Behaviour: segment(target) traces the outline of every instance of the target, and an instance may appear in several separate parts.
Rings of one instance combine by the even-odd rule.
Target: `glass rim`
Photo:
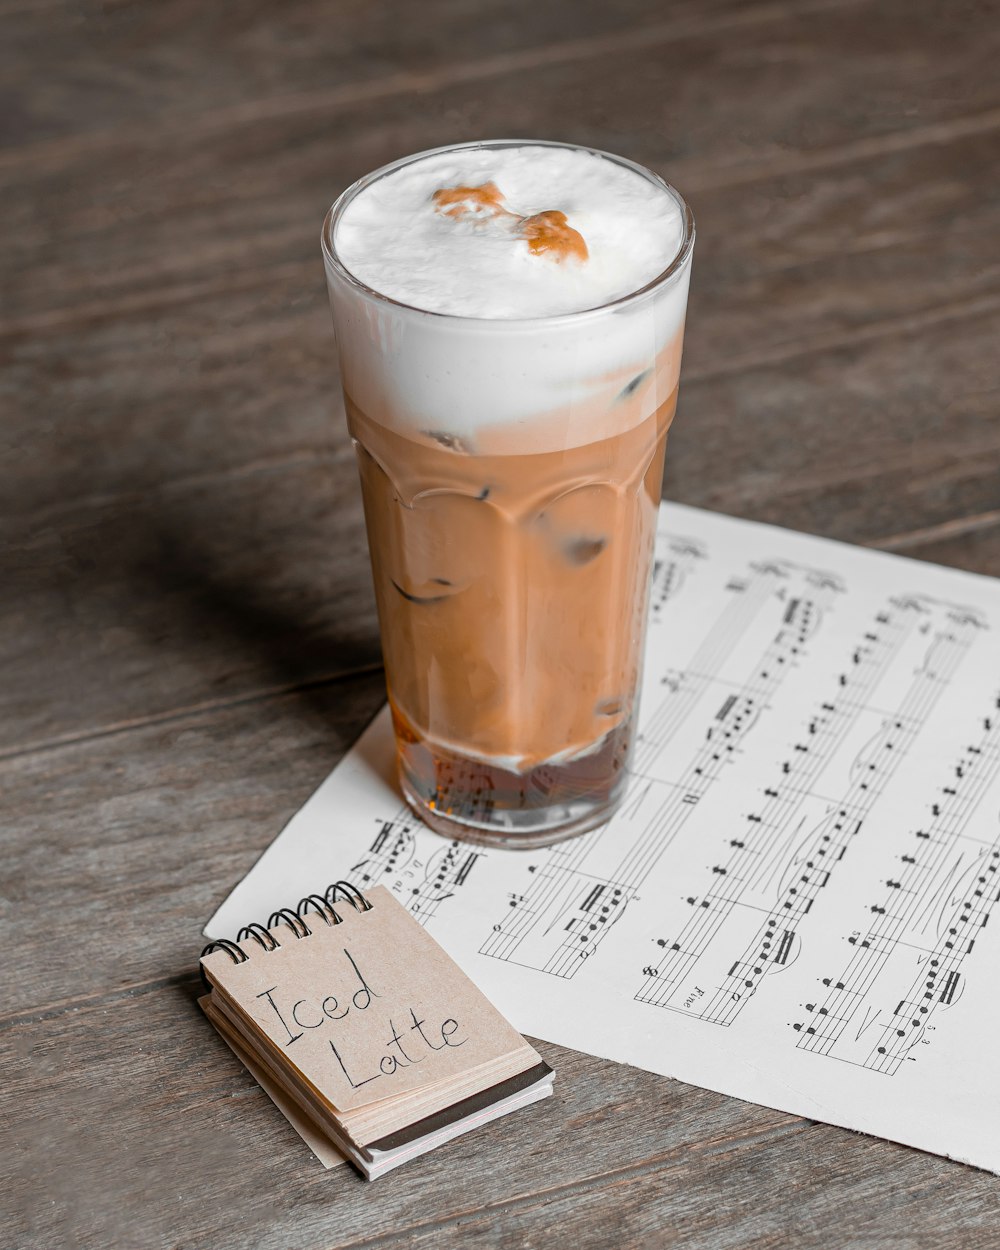
[[[691,209],[679,192],[656,173],[637,162],[587,145],[551,140],[527,139],[491,139],[448,144],[409,155],[383,165],[360,178],[346,188],[333,203],[323,221],[321,238],[324,260],[341,279],[367,297],[406,311],[455,322],[479,322],[496,326],[522,327],[534,323],[576,322],[639,301],[670,281],[683,270],[690,257],[695,241],[695,223]],[[334,242],[335,229],[348,204],[369,186],[401,168],[427,158],[445,153],[473,149],[507,147],[550,147],[591,153],[635,172],[667,193],[680,208],[683,231],[679,247],[667,266],[651,279],[635,290],[595,306],[567,313],[536,317],[512,318],[490,318],[427,309],[394,298],[370,286],[352,272],[339,257]]]

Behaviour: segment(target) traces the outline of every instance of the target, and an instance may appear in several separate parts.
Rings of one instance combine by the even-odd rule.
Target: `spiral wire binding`
[[[336,897],[338,890],[345,895],[345,900],[351,904],[357,911],[366,911],[371,909],[372,904],[352,883],[341,880],[328,887],[325,893],[326,902],[332,906],[336,901]]]
[[[237,938],[237,942],[252,938],[265,950],[273,950],[281,943],[269,932],[268,928],[256,922],[252,922],[239,931]]]
[[[326,925],[337,925],[343,923],[343,918],[333,907],[339,896],[356,911],[365,912],[372,909],[372,904],[362,892],[350,882],[342,880],[329,885],[323,894],[310,894],[300,900],[296,908],[283,907],[272,913],[266,926],[254,921],[240,929],[235,942],[229,939],[217,939],[206,945],[201,953],[201,959],[216,950],[225,950],[236,965],[245,962],[250,958],[240,943],[252,939],[267,953],[278,948],[282,945],[271,929],[281,923],[290,930],[297,940],[313,935],[304,918],[311,910],[323,919]],[[206,989],[210,992],[212,988],[202,967],[201,978]]]
[[[343,923],[343,919],[332,907],[323,896],[312,894],[301,900],[298,906],[298,912],[300,917],[306,914],[310,907],[314,908],[318,915],[324,920],[327,925]]]
[[[311,936],[312,931],[300,916],[292,908],[284,907],[272,913],[267,922],[267,929],[275,928],[282,920],[292,932],[296,938]]]

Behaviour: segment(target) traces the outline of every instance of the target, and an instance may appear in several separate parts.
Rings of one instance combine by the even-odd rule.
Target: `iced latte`
[[[469,145],[418,155],[379,171],[352,187],[330,211],[323,237],[350,431],[356,445],[403,791],[424,821],[447,835],[526,846],[555,841],[606,820],[622,796],[635,721],[653,544],[667,433],[674,415],[693,232],[690,216],[676,192],[644,169],[607,155],[555,144],[499,142]]]

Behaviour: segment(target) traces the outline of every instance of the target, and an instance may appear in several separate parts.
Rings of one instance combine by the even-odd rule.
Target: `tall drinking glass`
[[[422,153],[369,174],[340,196],[325,220],[322,237],[350,433],[356,446],[402,790],[424,822],[448,837],[528,847],[556,842],[607,821],[623,795],[636,719],[654,541],[667,435],[675,410],[695,224],[680,195],[648,170],[606,153],[596,156],[632,170],[673,200],[682,222],[680,244],[659,275],[634,292],[587,311],[526,319],[455,316],[402,304],[358,280],[338,254],[338,225],[354,198],[403,167],[433,154]],[[460,148],[569,147],[499,141]]]

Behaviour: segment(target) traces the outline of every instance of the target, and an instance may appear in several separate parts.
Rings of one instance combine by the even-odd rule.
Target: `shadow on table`
[[[38,542],[26,577],[44,592],[58,637],[48,661],[72,675],[77,697],[87,697],[90,681],[99,678],[117,716],[294,689],[309,703],[310,693],[340,677],[375,673],[382,664],[355,466],[318,462],[293,475],[262,473],[151,493],[141,498],[117,496],[112,506],[75,527],[72,518]],[[328,714],[328,697],[311,700],[316,713]],[[37,558],[40,546],[53,558]]]

